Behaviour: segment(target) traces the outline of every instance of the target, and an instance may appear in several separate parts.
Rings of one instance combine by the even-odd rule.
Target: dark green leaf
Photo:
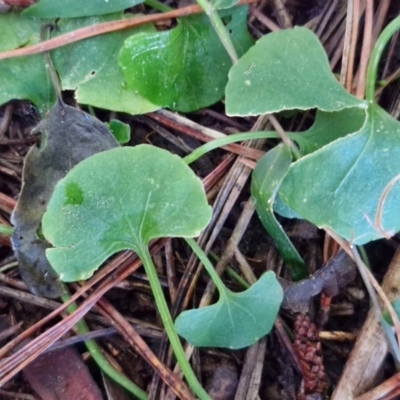
[[[107,124],[109,129],[119,143],[122,144],[129,142],[131,135],[131,130],[129,125],[122,122],[118,120],[112,119],[109,124]]]
[[[184,112],[189,112],[211,105],[222,98],[227,79],[228,72],[232,64],[228,55],[206,15],[196,15],[180,19],[176,28],[163,32],[138,34],[127,39],[119,55],[119,62],[123,70],[127,82],[131,89],[155,104]],[[233,18],[226,27],[232,35],[232,39],[239,54],[243,54],[253,43],[246,28],[247,6],[225,11],[221,14]]]

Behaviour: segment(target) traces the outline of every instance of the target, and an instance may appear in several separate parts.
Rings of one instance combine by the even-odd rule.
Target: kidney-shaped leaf
[[[296,212],[319,227],[328,227],[346,239],[358,245],[383,237],[375,223],[380,196],[391,179],[400,174],[400,123],[375,104],[369,107],[366,123],[359,131],[337,140],[294,163],[283,182],[279,193],[283,202]],[[400,216],[399,209],[400,185],[396,184],[388,196],[383,208],[382,229],[395,232],[400,231]]]
[[[361,106],[362,102],[345,91],[331,72],[327,56],[316,35],[306,28],[297,27],[292,29],[275,32],[267,35],[260,39],[232,68],[229,73],[229,80],[226,90],[226,110],[229,115],[237,115],[242,116],[257,115],[291,109],[308,109],[317,108],[324,111],[337,111],[346,108]]]
[[[177,27],[171,30],[162,32],[137,34],[127,39],[119,55],[119,63],[124,73],[126,81],[130,88],[153,103],[161,106],[184,112],[190,112],[217,102],[223,95],[229,69],[232,63],[220,40],[205,14],[186,17],[179,20]],[[247,7],[240,7],[224,11],[221,15],[231,19],[226,28],[230,32],[235,46],[239,54],[243,54],[253,43],[246,28]]]
[[[273,272],[269,271],[262,276],[255,284],[242,293],[233,293],[227,289],[220,293],[220,299],[216,304],[198,309],[185,311],[179,315],[175,322],[175,327],[179,335],[193,345],[199,347],[221,347],[235,349],[246,347],[253,344],[271,330],[283,299],[283,291]]]
[[[149,145],[142,145],[132,148],[119,148],[98,154],[82,162],[69,172],[65,178],[58,183],[43,219],[43,234],[55,248],[47,250],[47,256],[51,264],[63,281],[73,281],[89,278],[105,259],[116,252],[125,249],[132,249],[140,255],[147,244],[151,239],[168,236],[193,237],[198,235],[207,224],[211,216],[211,209],[208,205],[203,187],[200,181],[182,159],[164,150]]]

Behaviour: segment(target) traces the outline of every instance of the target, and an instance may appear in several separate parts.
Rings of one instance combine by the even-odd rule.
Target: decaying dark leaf
[[[96,153],[116,147],[118,143],[114,137],[103,123],[84,112],[65,104],[62,100],[50,58],[48,56],[48,62],[58,97],[57,103],[50,111],[46,118],[33,130],[31,134],[41,134],[41,146],[32,146],[25,159],[23,173],[23,184],[19,199],[11,219],[15,229],[12,239],[13,248],[19,263],[20,272],[23,279],[33,293],[47,297],[59,297],[64,291],[62,285],[46,258],[45,251],[49,245],[38,234],[42,218],[57,182],[65,176],[69,170],[84,159]]]
[[[319,270],[310,278],[288,285],[281,281],[281,283],[284,288],[284,299],[282,305],[283,308],[288,309],[296,313],[300,312],[305,314],[308,312],[311,298],[323,291],[328,297],[332,297],[338,294],[341,287],[354,280],[356,271],[356,267],[354,262],[342,249],[337,255],[332,258]]]

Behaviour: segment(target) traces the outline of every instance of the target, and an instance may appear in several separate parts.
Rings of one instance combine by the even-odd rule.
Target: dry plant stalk
[[[332,396],[332,400],[352,399],[373,387],[375,383],[388,350],[388,345],[382,329],[379,324],[379,318],[375,309],[371,309],[364,324],[360,335],[349,357],[341,378]],[[394,256],[381,286],[390,301],[393,301],[399,297],[400,277],[400,248]]]

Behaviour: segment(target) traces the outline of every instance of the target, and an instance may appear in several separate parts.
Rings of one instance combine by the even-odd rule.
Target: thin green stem
[[[197,0],[197,2],[204,11],[209,18],[211,23],[213,26],[222,43],[229,55],[231,59],[234,65],[238,60],[238,56],[229,34],[226,29],[217,11],[209,1],[205,0]]]
[[[137,253],[142,261],[144,267],[155,299],[156,304],[166,332],[174,352],[175,356],[188,383],[191,388],[200,400],[211,400],[211,399],[196,377],[189,362],[186,357],[184,350],[174,327],[174,324],[167,304],[152,260],[148,248],[144,246]]]
[[[215,139],[201,146],[195,150],[183,159],[187,164],[194,162],[208,152],[217,148],[230,144],[242,141],[254,139],[262,139],[267,138],[280,139],[279,135],[274,131],[261,131],[257,132],[249,132],[233,134],[222,138]]]
[[[13,227],[2,224],[0,224],[0,235],[8,236],[12,236],[13,232],[14,232],[14,228]]]
[[[108,361],[104,356],[101,351],[96,341],[91,339],[92,340],[86,340],[85,344],[92,357],[102,371],[106,375],[128,391],[137,398],[141,400],[147,400],[148,396],[147,393],[134,383],[125,376],[118,372]],[[76,327],[80,334],[85,334],[89,332],[89,328],[84,320],[80,320],[76,325]],[[68,313],[73,313],[77,308],[76,303],[72,303],[67,309]],[[62,297],[63,303],[70,299],[70,295],[67,294]]]
[[[208,258],[204,252],[194,239],[189,238],[185,238],[186,241],[202,263],[206,269],[217,288],[219,292],[220,296],[224,296],[226,289],[226,287],[218,274]]]
[[[164,4],[157,0],[147,0],[143,3],[146,5],[154,9],[162,12],[166,12],[174,10],[175,9]]]
[[[251,285],[247,283],[245,279],[244,279],[235,271],[230,267],[228,266],[226,269],[226,273],[229,275],[241,285],[246,289],[250,288],[251,286]]]
[[[375,103],[375,89],[377,74],[378,67],[384,50],[387,44],[391,38],[400,28],[400,16],[398,16],[382,31],[375,45],[369,61],[367,72],[366,94],[366,98],[369,104]]]
[[[250,288],[251,285],[235,271],[232,267],[228,266],[226,268],[226,272],[229,276],[235,280],[246,289]],[[209,256],[213,261],[218,262],[219,262],[220,258],[214,253],[210,251]]]

